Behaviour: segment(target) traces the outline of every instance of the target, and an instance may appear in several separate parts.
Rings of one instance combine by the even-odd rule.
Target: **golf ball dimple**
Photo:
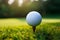
[[[40,13],[35,11],[32,11],[28,13],[26,17],[26,20],[28,24],[32,26],[36,26],[40,24],[42,20],[42,17]]]

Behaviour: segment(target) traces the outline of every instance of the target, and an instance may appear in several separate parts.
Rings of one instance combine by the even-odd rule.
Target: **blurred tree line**
[[[8,0],[0,0],[0,18],[12,17],[11,16],[11,11],[8,5]]]
[[[0,18],[13,17],[25,17],[27,13],[29,13],[31,11],[37,11],[41,13],[43,17],[44,17],[48,15],[57,15],[58,14],[59,16],[60,10],[60,0],[45,0],[47,1],[39,0],[37,3],[36,1],[34,2],[25,4],[25,3],[21,6],[23,7],[19,7],[17,3],[17,0],[15,0],[15,2],[11,5],[8,4],[8,0],[0,0]]]
[[[49,15],[51,14],[52,15],[57,15],[58,14],[59,16],[60,12],[60,0],[47,0],[49,1],[45,1],[47,2],[45,3],[43,8],[47,11],[45,12],[50,14]]]

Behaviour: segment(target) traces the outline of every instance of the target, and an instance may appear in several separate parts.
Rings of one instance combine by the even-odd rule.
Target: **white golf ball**
[[[28,24],[32,26],[36,26],[40,24],[42,20],[42,17],[40,13],[35,11],[32,11],[28,13],[26,17],[26,20]]]

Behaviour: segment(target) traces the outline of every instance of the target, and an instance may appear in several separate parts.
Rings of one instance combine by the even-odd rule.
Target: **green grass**
[[[60,40],[60,19],[43,19],[41,23],[41,24],[36,27],[36,31],[35,34],[32,30],[32,27],[27,24],[25,19],[23,17],[23,19],[9,18],[7,19],[0,19],[0,40]]]

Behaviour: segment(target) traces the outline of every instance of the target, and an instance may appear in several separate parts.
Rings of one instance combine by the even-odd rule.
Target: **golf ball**
[[[40,13],[35,11],[32,11],[28,13],[26,17],[26,20],[28,24],[32,26],[36,26],[40,24],[42,20],[42,17]]]

